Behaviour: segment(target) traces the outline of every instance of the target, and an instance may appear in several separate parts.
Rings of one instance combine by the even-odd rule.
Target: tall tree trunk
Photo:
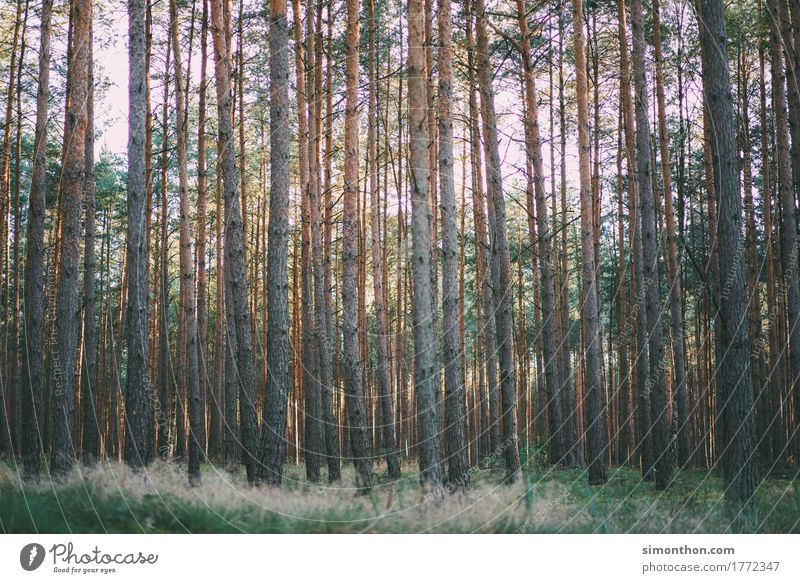
[[[177,4],[176,0],[170,0],[170,27],[172,40],[176,110],[176,135],[180,221],[180,302],[182,326],[184,337],[179,339],[182,362],[180,383],[184,384],[183,397],[188,400],[189,418],[189,442],[188,477],[190,484],[200,483],[200,467],[205,433],[203,399],[200,390],[197,336],[194,266],[191,240],[187,169],[187,121],[185,107],[184,80],[181,55]]]
[[[488,424],[487,428],[489,451],[496,452],[499,444],[499,411],[500,407],[497,380],[497,367],[495,345],[494,311],[490,278],[488,276],[488,265],[487,252],[489,248],[489,241],[486,222],[486,205],[483,187],[483,168],[480,133],[479,111],[476,92],[475,71],[475,47],[473,39],[473,27],[474,13],[472,2],[467,2],[467,29],[466,33],[469,63],[468,79],[469,89],[469,115],[473,200],[473,217],[475,229],[476,265],[476,281],[478,282],[479,306],[482,317],[478,322],[481,350],[485,361],[488,409]]]
[[[208,166],[206,160],[206,130],[207,68],[208,0],[202,0],[202,10],[200,52],[200,75],[198,91],[197,168],[197,226],[196,253],[197,275],[197,343],[200,374],[199,379],[200,394],[203,401],[203,409],[208,399],[207,394],[209,387],[208,379],[207,318],[206,298],[207,290],[206,258],[207,248],[207,198]],[[213,455],[218,453],[216,444],[221,432],[219,426],[219,406],[214,398],[210,413],[209,438],[206,442]]]
[[[89,57],[87,80],[87,127],[85,148],[84,203],[84,219],[83,344],[81,364],[81,397],[83,438],[81,450],[85,461],[94,461],[99,459],[100,437],[99,421],[96,412],[97,369],[96,293],[94,284],[96,269],[95,236],[94,119],[94,93],[93,32],[90,30]]]
[[[14,414],[13,407],[13,393],[16,388],[11,388],[5,372],[9,364],[9,359],[17,357],[15,347],[9,344],[9,325],[10,283],[12,275],[8,245],[9,237],[10,217],[12,213],[11,187],[12,134],[14,123],[14,112],[15,92],[17,85],[20,37],[24,36],[23,9],[23,0],[16,0],[15,16],[10,51],[6,106],[3,133],[2,173],[0,175],[0,240],[2,244],[0,248],[0,312],[0,366],[4,370],[0,375],[1,384],[0,391],[0,452],[6,450],[13,455]]]
[[[620,99],[623,110],[625,141],[628,175],[628,194],[630,201],[630,225],[632,245],[633,281],[635,293],[635,302],[633,310],[636,318],[636,380],[639,386],[638,423],[640,437],[634,449],[640,457],[643,476],[646,481],[654,478],[649,384],[647,381],[650,377],[647,317],[645,302],[645,286],[641,220],[639,209],[639,183],[636,146],[635,141],[634,107],[630,85],[630,73],[625,4],[624,0],[618,0],[618,22],[620,61]]]
[[[458,276],[458,229],[456,221],[456,213],[453,160],[453,122],[451,108],[453,89],[451,0],[438,0],[438,24],[439,40],[438,63],[439,74],[438,87],[438,114],[439,150],[438,154],[439,198],[442,226],[442,295],[445,378],[445,420],[447,447],[448,482],[451,489],[465,490],[469,484],[467,453],[464,373],[459,324],[461,307]]]
[[[667,273],[668,277],[674,375],[674,392],[676,409],[677,441],[676,445],[678,466],[682,468],[687,464],[690,456],[689,411],[688,407],[682,298],[683,294],[681,269],[677,251],[675,221],[673,206],[669,146],[666,119],[666,106],[661,35],[660,0],[653,0],[653,37],[655,61],[659,141],[659,146],[664,194],[664,207],[667,247]]]
[[[166,59],[164,65],[164,77],[161,126],[160,185],[160,209],[159,278],[158,325],[159,329],[158,352],[159,407],[162,412],[157,431],[158,452],[162,459],[169,459],[173,453],[172,449],[173,443],[182,434],[178,431],[180,424],[176,418],[175,431],[171,431],[175,389],[173,366],[170,349],[169,324],[169,237],[167,188],[168,158],[168,134],[167,130],[168,118],[170,50],[171,36],[167,41]]]
[[[230,13],[223,17],[222,0],[211,0],[211,24],[214,47],[220,162],[225,210],[225,237],[224,256],[226,276],[225,297],[226,313],[234,315],[232,320],[226,319],[227,334],[229,341],[235,336],[236,350],[232,370],[239,388],[239,405],[242,449],[249,483],[253,483],[257,478],[258,439],[255,396],[256,390],[256,376],[253,355],[253,343],[248,302],[248,281],[245,264],[242,213],[240,206],[233,139],[231,80],[231,45],[227,35]]]
[[[41,9],[36,121],[32,172],[26,240],[26,253],[24,289],[24,350],[20,392],[22,399],[22,417],[27,421],[23,423],[22,450],[25,474],[29,479],[38,480],[43,439],[41,419],[43,372],[44,290],[44,223],[46,210],[47,124],[48,118],[50,59],[51,54],[50,43],[53,1],[44,0]]]
[[[489,58],[487,19],[484,0],[477,0],[476,13],[478,83],[481,96],[481,107],[487,168],[487,186],[490,206],[494,212],[490,222],[493,273],[493,293],[496,310],[495,315],[497,350],[499,355],[502,410],[503,454],[506,464],[506,478],[510,483],[520,478],[520,466],[517,431],[516,392],[512,322],[511,272],[499,146],[492,80],[493,75]]]
[[[315,332],[317,344],[316,348],[318,360],[322,412],[330,483],[340,479],[337,427],[332,411],[332,405],[334,389],[332,355],[334,351],[330,337],[331,326],[324,288],[325,277],[323,237],[323,199],[320,193],[319,158],[319,139],[318,106],[321,102],[317,93],[318,79],[322,69],[316,62],[316,35],[314,29],[313,6],[315,0],[309,0],[307,12],[307,37],[309,45],[307,53],[308,69],[308,80],[306,88],[309,95],[308,104],[308,158],[309,171],[308,192],[310,215],[311,239],[311,259],[314,278]]]
[[[671,461],[669,453],[669,430],[667,419],[664,372],[665,364],[663,330],[661,319],[660,284],[661,280],[658,257],[658,247],[651,161],[651,141],[648,108],[648,93],[645,58],[645,45],[642,4],[641,0],[633,0],[632,5],[633,66],[634,70],[637,160],[641,208],[642,252],[645,288],[639,290],[639,294],[644,294],[647,319],[647,328],[650,364],[650,377],[641,380],[646,383],[650,394],[652,433],[656,485],[657,489],[666,489],[671,477]]]
[[[410,150],[410,183],[412,199],[412,252],[414,343],[414,382],[418,424],[419,462],[423,487],[434,495],[440,492],[443,479],[439,402],[437,391],[438,364],[436,334],[434,324],[431,255],[431,220],[428,191],[429,160],[427,154],[428,142],[426,84],[424,73],[425,8],[423,0],[408,0],[408,103]]]
[[[397,457],[397,445],[394,426],[394,419],[388,362],[389,355],[388,342],[388,332],[383,282],[384,269],[380,225],[380,209],[377,155],[377,108],[376,45],[375,41],[376,29],[375,0],[366,0],[369,43],[369,86],[367,154],[368,158],[372,266],[376,327],[377,380],[379,389],[381,433],[388,474],[391,479],[400,479],[401,473]]]
[[[583,0],[573,0],[573,40],[576,68],[576,93],[578,116],[578,133],[580,185],[582,272],[583,283],[582,296],[582,312],[585,358],[584,394],[586,408],[585,423],[587,460],[590,484],[604,484],[607,479],[606,457],[607,452],[606,415],[602,400],[602,378],[600,348],[600,325],[598,303],[596,269],[597,262],[594,253],[593,226],[588,109],[588,90],[583,23]]]
[[[364,390],[362,383],[362,363],[358,343],[357,269],[358,255],[356,200],[359,194],[358,179],[359,148],[358,123],[359,39],[359,0],[347,0],[347,34],[346,77],[344,190],[343,199],[344,206],[342,222],[343,256],[343,317],[342,330],[344,346],[344,381],[347,413],[353,460],[357,474],[357,485],[360,491],[368,491],[371,486],[371,461],[363,398]]]
[[[581,459],[576,437],[576,393],[572,377],[571,348],[570,336],[572,329],[570,314],[570,279],[568,249],[567,251],[569,224],[567,218],[567,180],[566,157],[567,144],[565,79],[564,70],[564,57],[565,17],[562,13],[558,19],[558,49],[559,87],[558,91],[560,147],[560,188],[561,238],[559,288],[559,330],[558,335],[560,344],[559,357],[560,374],[565,384],[565,390],[562,394],[562,417],[564,421],[567,442],[566,446],[571,458]]]
[[[149,286],[150,278],[151,256],[156,257],[157,247],[153,242],[152,232],[159,232],[153,228],[153,159],[153,114],[151,108],[151,79],[147,74],[145,89],[146,113],[145,138],[145,181],[146,185],[145,204],[145,220],[146,240],[145,245],[148,250],[146,261],[146,282]],[[146,463],[150,463],[156,456],[158,426],[164,422],[165,418],[155,391],[153,391],[148,399],[147,416],[147,440]],[[155,340],[158,333],[158,311],[156,301],[159,291],[157,263],[155,265],[152,291],[153,309],[149,310],[149,321],[150,333],[148,373],[152,381],[157,373],[158,352]],[[152,59],[152,7],[149,2],[146,11],[145,34],[145,69],[149,72]]]
[[[777,137],[777,185],[782,207],[781,244],[781,259],[786,297],[786,308],[788,313],[789,371],[788,389],[790,394],[800,391],[800,285],[798,281],[798,245],[795,198],[793,194],[786,108],[786,90],[782,56],[781,52],[782,44],[777,22],[781,22],[780,0],[770,0],[767,5],[769,13],[770,28],[771,68],[773,82],[774,124]]]
[[[769,372],[767,381],[769,386],[766,402],[770,404],[766,430],[767,434],[762,439],[763,449],[767,454],[767,461],[772,464],[780,454],[781,417],[779,404],[774,402],[780,393],[779,372],[780,355],[777,323],[771,322],[768,328],[769,353],[770,357],[768,368]],[[770,137],[768,132],[761,132],[761,156],[763,189],[764,245],[767,308],[769,314],[777,314],[775,290],[775,269],[772,243],[773,239],[772,216],[772,187],[770,161]],[[762,43],[759,47],[759,95],[760,99],[759,120],[761,127],[767,127],[767,96],[765,80],[765,48]]]
[[[632,384],[630,379],[631,371],[628,360],[630,341],[629,337],[630,323],[628,311],[628,286],[626,280],[627,267],[628,263],[625,242],[625,226],[622,194],[623,190],[622,166],[623,150],[623,135],[622,108],[620,104],[617,162],[618,235],[618,255],[619,259],[618,276],[618,295],[619,299],[617,327],[619,331],[618,345],[619,359],[619,389],[618,428],[619,432],[618,463],[622,465],[630,463],[633,433],[631,429],[631,409],[632,399],[630,393]]]
[[[11,194],[11,206],[8,219],[9,226],[13,222],[13,235],[11,239],[11,256],[8,260],[13,263],[13,276],[7,277],[6,284],[10,286],[9,303],[11,310],[11,321],[9,326],[7,321],[7,341],[5,345],[9,350],[7,365],[8,375],[4,383],[10,392],[9,415],[11,420],[10,443],[14,455],[18,455],[20,448],[20,437],[22,421],[20,410],[19,374],[21,290],[20,286],[21,268],[20,248],[21,244],[21,208],[20,195],[22,174],[21,170],[22,158],[22,126],[23,120],[22,101],[23,87],[22,83],[24,66],[17,67],[15,83],[16,111],[14,157],[14,179]],[[26,0],[22,25],[21,29],[19,59],[21,63],[25,63],[25,55],[27,47],[26,36],[30,1]]]
[[[761,305],[760,278],[761,268],[759,254],[753,194],[752,154],[750,136],[750,97],[748,87],[751,82],[743,51],[739,51],[738,59],[739,65],[738,79],[739,83],[740,107],[738,142],[741,153],[742,188],[743,192],[743,208],[745,227],[745,261],[747,268],[747,303],[749,332],[751,344],[751,367],[754,392],[757,445],[760,453],[764,452],[769,440],[764,439],[769,421],[769,409],[766,376],[764,347],[761,320]]]
[[[146,424],[148,393],[150,389],[147,371],[148,348],[146,266],[147,249],[146,244],[146,125],[146,92],[148,72],[146,68],[146,0],[128,0],[129,22],[129,125],[128,148],[128,225],[126,262],[127,268],[127,292],[126,337],[128,356],[125,395],[125,461],[133,468],[141,467],[145,462],[147,428]]]
[[[85,169],[85,146],[87,127],[88,78],[90,55],[92,8],[90,0],[74,0],[71,12],[73,23],[72,54],[68,64],[67,81],[67,112],[64,136],[64,151],[62,187],[62,214],[60,242],[59,276],[56,293],[56,328],[58,343],[57,354],[54,361],[54,371],[57,377],[53,405],[53,429],[51,459],[51,472],[57,476],[66,474],[71,467],[74,457],[74,442],[73,438],[77,356],[81,309],[78,290],[80,247],[80,219]]]
[[[557,367],[556,326],[557,311],[555,305],[555,291],[553,277],[552,261],[553,253],[545,190],[539,126],[537,97],[534,77],[526,9],[524,0],[517,0],[517,11],[520,30],[527,115],[526,123],[533,167],[533,183],[536,208],[538,268],[541,279],[540,286],[540,293],[542,312],[542,336],[545,384],[548,403],[548,420],[551,446],[549,451],[550,463],[561,464],[566,456],[564,429],[561,414],[561,396],[564,386]]]
[[[757,477],[752,383],[749,369],[750,344],[748,332],[744,257],[737,251],[741,233],[741,201],[739,191],[734,114],[729,71],[724,14],[722,0],[706,0],[698,3],[703,67],[703,86],[714,135],[712,141],[716,190],[719,195],[719,221],[718,225],[720,273],[726,278],[721,292],[719,341],[722,360],[719,364],[721,393],[716,396],[724,401],[721,410],[725,446],[721,453],[726,499],[732,504],[737,516],[744,509],[746,518],[750,518]],[[796,237],[793,212],[793,198],[790,193],[783,201],[791,211],[790,231],[784,230],[784,247],[796,254]],[[791,272],[793,279],[795,308],[799,307],[796,267]]]
[[[267,306],[268,329],[267,344],[267,383],[264,407],[261,454],[263,479],[269,484],[280,484],[285,447],[287,404],[290,386],[289,368],[290,350],[289,340],[288,295],[289,185],[289,96],[288,31],[285,0],[270,0],[270,77],[271,81],[270,102],[270,147],[271,173],[268,248]]]
[[[308,185],[309,178],[308,163],[306,85],[305,54],[302,42],[303,34],[300,0],[293,0],[297,99],[299,177],[302,190],[301,211],[301,256],[300,267],[301,271],[302,335],[302,391],[304,402],[305,453],[306,473],[310,482],[320,481],[320,457],[324,449],[324,437],[322,430],[318,360],[314,335],[313,274],[310,261],[311,233]]]

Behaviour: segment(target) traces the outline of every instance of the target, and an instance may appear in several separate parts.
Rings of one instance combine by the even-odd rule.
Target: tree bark
[[[642,252],[645,288],[638,291],[645,296],[649,353],[649,368],[650,376],[643,380],[648,386],[646,390],[650,395],[653,452],[656,485],[657,489],[666,489],[671,477],[671,461],[669,453],[669,430],[667,419],[664,372],[665,364],[663,330],[661,319],[660,284],[661,280],[658,258],[658,247],[651,161],[651,142],[648,107],[648,93],[645,58],[645,45],[642,4],[641,0],[633,0],[632,7],[633,66],[634,70],[637,160],[641,208]]]
[[[146,172],[145,153],[146,131],[146,89],[148,72],[145,67],[146,43],[145,25],[146,15],[146,2],[142,0],[129,0],[129,126],[128,149],[128,184],[127,287],[126,338],[128,350],[128,358],[125,394],[125,461],[133,468],[141,467],[145,462],[146,440],[146,416],[149,385],[149,377],[147,371],[148,347],[146,269]]]
[[[206,128],[207,68],[208,0],[202,0],[202,10],[200,52],[200,75],[198,91],[197,168],[197,227],[196,252],[197,276],[197,308],[196,312],[198,361],[200,374],[199,379],[200,395],[203,401],[202,408],[205,412],[207,402],[208,378],[207,320],[206,296],[207,292],[206,258],[207,248],[207,188],[208,168],[206,160]],[[208,443],[208,449],[213,451],[209,456],[218,453],[216,446],[217,440],[221,432],[219,425],[220,418],[218,405],[215,398],[210,413],[209,439],[204,440],[204,446]]]
[[[364,390],[362,383],[362,365],[358,342],[357,269],[358,255],[357,226],[358,220],[356,206],[359,192],[358,181],[359,144],[357,107],[358,103],[359,35],[359,0],[347,0],[346,102],[345,109],[345,152],[342,237],[343,241],[343,317],[342,328],[344,347],[344,381],[347,413],[353,460],[357,474],[356,480],[359,491],[366,492],[371,488],[371,461],[363,398]]]
[[[650,378],[650,366],[645,299],[645,286],[641,220],[639,209],[639,182],[637,156],[635,140],[634,108],[630,85],[630,72],[625,5],[624,0],[618,0],[618,10],[620,61],[620,89],[623,114],[628,177],[628,195],[630,202],[630,225],[632,245],[632,257],[635,295],[633,308],[636,322],[636,380],[639,386],[639,402],[636,409],[639,432],[639,439],[634,448],[639,456],[644,480],[654,479],[651,425],[651,413],[649,385],[646,381]]]
[[[178,25],[178,13],[176,0],[170,0],[170,27],[172,40],[176,110],[176,141],[178,172],[178,182],[180,217],[180,301],[182,325],[184,337],[179,339],[183,370],[179,383],[183,383],[185,387],[183,394],[188,401],[189,425],[188,477],[190,484],[197,484],[200,480],[200,466],[205,432],[203,398],[200,390],[198,354],[194,268],[190,227],[190,213],[188,192],[187,163],[187,137],[184,84]]]
[[[319,138],[318,107],[321,103],[317,95],[317,79],[321,71],[316,62],[316,40],[314,30],[313,5],[315,0],[308,0],[307,37],[309,44],[307,55],[308,65],[308,81],[306,87],[309,94],[308,105],[308,155],[309,175],[308,188],[311,234],[311,259],[314,278],[315,331],[323,423],[328,464],[329,482],[337,482],[340,478],[338,442],[338,429],[332,411],[332,405],[334,388],[332,356],[334,351],[330,337],[330,319],[329,306],[325,299],[325,277],[323,235],[323,199],[320,194],[319,157]]]
[[[667,247],[667,274],[668,278],[674,374],[674,388],[677,434],[676,439],[677,463],[680,468],[685,467],[691,454],[689,424],[689,413],[687,393],[686,364],[682,302],[683,293],[681,268],[677,250],[675,220],[673,206],[669,146],[666,119],[666,106],[661,35],[660,0],[653,0],[653,37],[655,61],[659,141],[659,147],[664,195],[664,207]]]
[[[800,284],[798,284],[798,247],[795,198],[793,194],[788,129],[786,86],[786,79],[784,75],[781,37],[778,25],[782,16],[779,5],[783,0],[771,0],[767,3],[770,25],[771,66],[777,153],[777,184],[780,202],[782,207],[781,244],[780,254],[783,271],[783,291],[786,295],[786,309],[788,317],[788,335],[789,369],[788,390],[790,394],[800,390]]]
[[[532,245],[537,244],[538,266],[540,278],[540,293],[542,312],[542,352],[544,363],[545,388],[548,401],[548,419],[550,438],[549,460],[551,464],[562,464],[566,454],[563,421],[561,415],[561,395],[565,385],[559,375],[556,344],[557,334],[556,327],[557,311],[555,305],[555,292],[552,267],[553,261],[552,238],[547,208],[538,117],[538,104],[533,69],[526,8],[524,0],[517,0],[517,11],[520,30],[525,92],[527,107],[526,127],[529,137],[533,170],[533,181],[536,210],[537,241],[531,241]]]
[[[438,63],[439,74],[438,87],[438,112],[439,150],[438,155],[439,199],[442,227],[442,295],[445,379],[445,420],[447,449],[448,483],[451,489],[464,491],[470,485],[467,458],[466,425],[464,373],[460,334],[460,317],[461,305],[458,276],[458,229],[456,221],[456,213],[453,160],[453,122],[451,108],[453,89],[451,3],[447,0],[438,0],[438,24],[439,40]]]
[[[495,315],[497,349],[499,356],[502,411],[501,415],[503,436],[502,451],[506,464],[506,480],[514,483],[520,476],[520,464],[518,447],[516,401],[516,379],[514,360],[511,285],[511,272],[501,167],[492,82],[492,74],[489,57],[486,10],[484,0],[477,0],[476,15],[478,81],[481,97],[481,105],[486,160],[487,186],[489,202],[494,214],[490,221],[493,261],[493,293],[496,310]]]
[[[605,483],[607,479],[606,457],[607,453],[606,414],[602,401],[602,378],[600,348],[600,326],[598,304],[596,269],[597,262],[594,253],[593,226],[588,109],[588,87],[586,70],[585,43],[583,28],[583,0],[573,0],[573,42],[576,65],[576,93],[578,116],[578,133],[580,185],[582,272],[582,312],[585,358],[584,397],[586,405],[585,423],[587,460],[590,484],[596,485]]]
[[[73,23],[73,47],[67,74],[67,106],[62,177],[62,214],[60,240],[59,276],[56,293],[56,330],[58,342],[53,368],[56,378],[53,406],[53,427],[51,461],[51,472],[56,476],[64,476],[70,469],[74,459],[74,441],[73,437],[76,382],[76,370],[81,309],[78,288],[80,249],[80,219],[85,170],[85,147],[87,128],[88,77],[90,54],[92,6],[90,0],[75,0],[71,12]]]
[[[289,344],[288,297],[289,185],[289,96],[288,31],[285,0],[270,0],[270,107],[271,189],[268,232],[267,314],[268,322],[267,351],[267,379],[261,449],[262,479],[269,484],[280,485],[285,447],[287,404],[290,386],[289,370],[290,348]]]
[[[426,84],[424,73],[425,10],[423,0],[408,0],[408,97],[410,149],[409,163],[412,210],[412,257],[414,337],[414,382],[417,408],[419,457],[422,487],[435,496],[440,496],[443,478],[439,404],[437,392],[437,345],[434,323],[431,256],[431,220],[428,191],[429,163],[427,152],[428,142]]]
[[[388,474],[391,479],[400,479],[401,473],[397,457],[397,444],[394,426],[394,416],[388,364],[389,355],[388,342],[388,331],[383,280],[384,270],[380,221],[379,181],[377,159],[377,94],[376,61],[377,57],[375,44],[376,29],[375,0],[366,0],[369,43],[369,63],[368,128],[367,147],[370,200],[370,213],[372,268],[376,327],[377,380],[379,389],[381,433]]]
[[[721,291],[719,338],[721,360],[719,364],[721,392],[716,397],[723,400],[721,411],[725,446],[721,453],[726,499],[738,513],[744,509],[746,519],[750,519],[757,479],[752,383],[750,373],[750,343],[748,335],[744,256],[737,251],[741,236],[741,214],[735,134],[735,121],[728,63],[726,32],[722,0],[706,0],[698,3],[703,67],[703,87],[714,133],[712,144],[716,190],[719,195],[719,221],[718,225],[720,274],[726,278]],[[794,253],[793,285],[795,306],[799,308],[796,262],[796,234],[794,230],[794,199],[789,192],[784,199],[785,216],[790,214],[792,223],[784,225],[784,248]]]
[[[23,419],[22,450],[25,474],[28,479],[38,480],[43,439],[41,409],[42,405],[43,365],[44,297],[44,223],[46,210],[47,124],[48,119],[50,60],[51,55],[50,42],[53,1],[43,0],[40,24],[40,46],[38,68],[37,105],[33,164],[26,239],[26,255],[24,287],[24,345],[22,372],[20,389]]]
[[[474,13],[472,2],[468,2],[467,27],[466,33],[469,63],[468,79],[469,89],[470,140],[473,196],[473,218],[475,227],[476,279],[478,283],[479,304],[482,317],[478,323],[481,348],[486,371],[486,390],[488,405],[487,428],[489,451],[496,452],[499,444],[499,412],[500,408],[497,381],[497,372],[494,313],[491,285],[488,275],[488,265],[487,252],[489,248],[489,241],[486,222],[486,204],[483,186],[483,163],[482,158],[479,113],[476,91],[475,70],[475,47],[473,39],[473,27]]]
[[[87,79],[87,126],[85,150],[84,191],[84,220],[83,343],[81,369],[82,445],[81,449],[84,460],[90,462],[99,460],[100,436],[99,420],[96,413],[97,369],[96,291],[94,282],[96,270],[95,231],[94,122],[94,94],[93,33],[90,30],[89,59]]]
[[[159,420],[157,432],[158,452],[161,458],[166,460],[171,457],[177,431],[180,426],[176,418],[175,431],[171,433],[175,388],[169,337],[169,275],[168,271],[169,255],[167,183],[168,161],[168,146],[167,133],[168,115],[170,50],[171,36],[167,41],[167,48],[164,69],[164,77],[161,128],[162,138],[160,164],[160,207],[159,279],[158,324],[159,330],[158,355],[159,408],[162,413]]]
[[[253,356],[253,346],[248,299],[248,281],[245,264],[242,213],[240,206],[233,137],[231,81],[231,44],[227,34],[230,14],[223,18],[221,0],[211,0],[211,24],[214,47],[220,162],[225,210],[225,239],[224,256],[226,275],[225,297],[226,313],[233,315],[233,319],[225,318],[229,343],[234,336],[236,343],[233,366],[230,370],[235,375],[239,390],[239,404],[242,453],[247,472],[248,482],[253,483],[257,478],[258,440],[255,396],[256,378]]]

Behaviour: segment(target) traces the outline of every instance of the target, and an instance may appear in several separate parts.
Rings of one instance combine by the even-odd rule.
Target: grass
[[[159,462],[137,475],[118,463],[106,463],[90,468],[77,468],[65,479],[58,482],[22,483],[17,467],[8,463],[0,465],[0,531],[8,533],[408,533],[424,532],[547,533],[716,533],[732,531],[732,522],[726,515],[721,482],[712,471],[688,470],[679,472],[668,490],[660,493],[635,470],[624,468],[613,469],[604,487],[590,487],[582,470],[555,470],[533,463],[521,482],[511,485],[502,484],[502,467],[496,463],[471,472],[471,486],[466,494],[445,494],[443,500],[421,494],[414,465],[404,466],[404,479],[390,483],[382,466],[376,466],[376,486],[368,496],[355,496],[353,467],[344,466],[342,483],[336,486],[307,483],[303,466],[286,466],[282,488],[249,487],[241,474],[232,475],[214,466],[204,466],[201,486],[188,488],[184,466]],[[755,515],[747,530],[768,533],[800,533],[800,487],[794,479],[769,479],[761,482],[756,496]]]

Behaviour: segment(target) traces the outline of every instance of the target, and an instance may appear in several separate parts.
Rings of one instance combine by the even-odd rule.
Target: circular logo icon
[[[27,571],[33,571],[41,566],[45,558],[45,550],[43,546],[37,543],[30,543],[23,547],[20,553],[20,563],[23,569]]]

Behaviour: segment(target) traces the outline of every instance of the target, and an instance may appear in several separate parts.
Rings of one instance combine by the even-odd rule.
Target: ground
[[[140,475],[115,462],[76,468],[68,478],[56,483],[44,479],[38,484],[23,483],[17,465],[7,462],[0,465],[0,531],[7,533],[283,533],[366,532],[411,533],[423,532],[544,533],[708,533],[731,532],[733,523],[726,510],[720,481],[715,473],[702,470],[679,471],[667,491],[657,492],[652,482],[641,482],[639,472],[630,468],[611,469],[608,483],[602,487],[588,486],[583,470],[528,469],[519,484],[503,485],[501,464],[472,470],[470,488],[466,494],[423,495],[419,489],[415,465],[404,465],[402,481],[390,482],[382,465],[375,468],[377,485],[368,496],[355,495],[353,466],[344,466],[342,484],[335,486],[309,484],[302,465],[286,465],[282,488],[248,487],[241,471],[237,476],[209,464],[202,467],[202,485],[189,488],[184,464],[156,462]],[[800,485],[795,471],[786,477],[763,480],[756,495],[755,513],[744,530],[771,533],[800,533]]]

